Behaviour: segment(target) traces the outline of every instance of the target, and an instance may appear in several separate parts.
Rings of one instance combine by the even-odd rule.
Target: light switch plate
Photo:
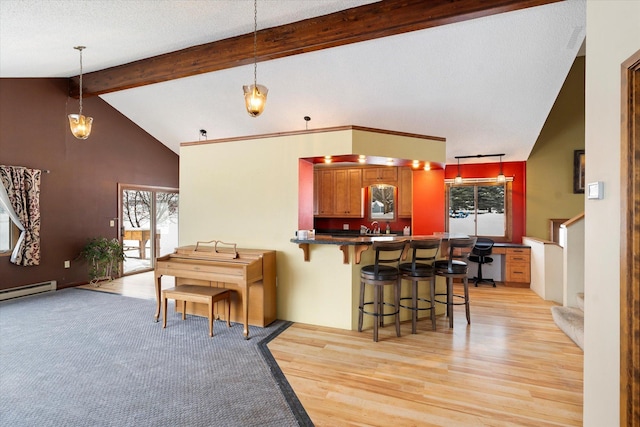
[[[590,199],[602,199],[604,198],[603,189],[603,184],[602,180],[597,182],[589,183],[587,185],[587,198]]]

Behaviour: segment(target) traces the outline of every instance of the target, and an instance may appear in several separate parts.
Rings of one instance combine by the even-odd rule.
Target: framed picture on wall
[[[573,193],[585,193],[585,150],[574,150],[574,163],[573,186]]]

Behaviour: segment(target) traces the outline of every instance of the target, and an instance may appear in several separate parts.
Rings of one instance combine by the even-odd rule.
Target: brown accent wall
[[[10,264],[8,255],[0,257],[0,290],[55,279],[59,288],[86,283],[88,279],[86,264],[75,259],[88,238],[98,236],[117,237],[117,227],[109,227],[109,220],[117,217],[117,183],[173,187],[179,186],[179,156],[169,149],[98,97],[83,99],[83,113],[94,118],[92,134],[86,141],[73,138],[68,125],[67,114],[78,112],[78,100],[67,97],[68,79],[0,79],[0,164],[20,166],[52,171],[42,176],[40,201],[41,209],[41,266],[25,267]],[[64,260],[71,260],[71,268],[64,269]]]

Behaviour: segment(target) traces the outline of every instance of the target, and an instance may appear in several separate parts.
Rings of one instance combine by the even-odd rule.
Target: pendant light
[[[506,182],[506,178],[504,174],[503,175],[502,160],[502,155],[500,155],[500,172],[498,176],[497,177],[497,182],[502,183]]]
[[[458,162],[458,166],[457,175],[454,180],[454,183],[457,184],[462,184],[463,180],[460,174],[460,159],[459,157],[457,158]]]
[[[243,88],[246,106],[247,111],[251,117],[257,117],[262,113],[265,107],[268,90],[265,86],[256,83],[257,79],[257,0],[254,0],[254,83],[251,85],[244,85]]]
[[[82,101],[82,78],[83,74],[82,61],[82,51],[86,46],[77,46],[73,48],[80,52],[80,65],[79,88],[79,114],[69,114],[68,117],[71,131],[75,138],[80,139],[87,139],[91,132],[93,118],[82,115],[82,110],[83,106]]]

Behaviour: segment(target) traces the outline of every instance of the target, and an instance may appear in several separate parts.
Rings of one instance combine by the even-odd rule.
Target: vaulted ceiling
[[[257,81],[270,89],[265,113],[254,119],[245,112],[242,85],[253,83],[253,2],[245,0],[190,1],[66,0],[1,0],[0,5],[0,77],[73,77],[78,75],[78,53],[72,46],[84,45],[85,92],[97,94],[161,142],[179,154],[179,143],[201,139],[199,129],[206,129],[208,139],[213,139],[346,125],[354,125],[436,136],[447,138],[447,162],[455,163],[454,156],[505,152],[504,162],[526,160],[585,37],[585,0],[499,0],[480,2],[474,0],[390,1],[352,0],[258,0],[258,53]],[[99,117],[95,117],[94,132],[100,132]]]

